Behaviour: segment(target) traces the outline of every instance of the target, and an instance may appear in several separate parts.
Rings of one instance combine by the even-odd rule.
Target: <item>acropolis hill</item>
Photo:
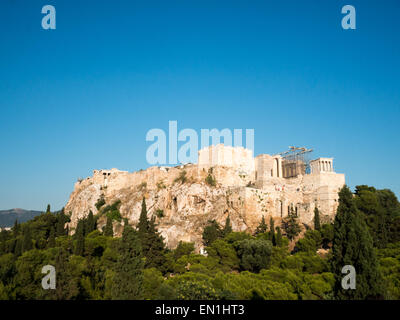
[[[266,221],[273,217],[276,226],[293,209],[302,224],[312,227],[315,206],[319,208],[322,219],[328,220],[334,217],[338,203],[338,191],[345,183],[345,175],[333,172],[333,158],[319,158],[311,161],[305,160],[310,150],[292,147],[286,152],[276,155],[260,154],[254,158],[251,151],[242,147],[228,147],[221,144],[201,149],[198,154],[198,164],[188,164],[175,167],[153,167],[132,173],[115,169],[107,170],[94,170],[93,176],[77,182],[65,209],[65,213],[71,213],[70,229],[72,233],[79,219],[87,216],[90,210],[96,215],[98,211],[95,205],[100,198],[104,198],[107,205],[121,200],[120,211],[123,218],[127,218],[130,224],[136,225],[140,214],[142,200],[145,196],[149,216],[157,216],[158,229],[164,237],[168,246],[174,248],[180,240],[195,243],[198,250],[202,245],[202,232],[208,220],[215,220],[222,225],[229,214],[234,231],[242,231],[253,232],[264,214]],[[120,235],[123,228],[123,222],[114,221],[114,233]],[[98,220],[99,230],[106,224],[106,216],[100,216]],[[214,178],[216,183],[210,183],[208,176]]]

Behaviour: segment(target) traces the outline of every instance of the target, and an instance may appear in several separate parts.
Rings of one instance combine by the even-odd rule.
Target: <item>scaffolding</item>
[[[304,147],[299,147],[289,146],[289,150],[278,154],[282,157],[282,165],[283,177],[286,178],[296,177],[301,174],[302,175],[310,173],[310,155],[313,150],[312,149],[308,149]]]

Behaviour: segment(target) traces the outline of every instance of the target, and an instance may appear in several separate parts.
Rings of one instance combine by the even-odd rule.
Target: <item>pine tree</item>
[[[319,211],[317,207],[315,207],[314,212],[314,229],[319,231],[321,230],[320,217]]]
[[[289,240],[292,240],[300,233],[301,229],[299,223],[298,223],[296,215],[293,208],[291,208],[290,213],[287,218],[284,219],[283,224],[286,232],[286,236],[287,236]]]
[[[268,227],[266,223],[265,224],[265,219],[263,214],[260,224],[257,227],[255,233],[255,235],[264,233],[266,232]]]
[[[222,236],[224,237],[230,233],[232,232],[232,228],[230,220],[230,216],[228,215],[226,219],[224,228],[222,232]]]
[[[22,252],[28,251],[32,249],[33,248],[31,231],[30,227],[26,226],[23,231],[23,237],[22,248]]]
[[[84,220],[79,220],[77,226],[75,236],[76,242],[75,251],[75,255],[81,255],[81,257],[84,253],[85,247],[85,234],[84,236],[85,230],[85,224]]]
[[[56,245],[55,236],[55,232],[54,227],[51,227],[48,241],[48,247],[50,248],[54,248]]]
[[[115,266],[115,275],[112,282],[111,293],[112,299],[119,300],[132,300],[141,298],[141,291],[143,279],[143,262],[141,256],[141,251],[140,240],[137,232],[133,228],[128,225],[125,225],[118,252],[118,259]]]
[[[220,226],[216,220],[210,220],[209,222],[208,220],[208,225],[204,228],[202,236],[204,245],[207,246],[211,245],[211,243],[218,239],[222,237],[222,231],[220,227]]]
[[[335,218],[334,225],[334,235],[332,251],[332,265],[335,276],[335,293],[338,299],[360,299],[381,298],[383,293],[382,280],[378,268],[378,261],[373,246],[373,241],[366,224],[361,214],[358,210],[355,204],[352,193],[348,187],[344,186],[339,193],[339,204]],[[341,283],[343,277],[342,268],[346,265],[350,265],[354,267],[356,271],[356,289],[350,289],[346,290],[342,288]]]
[[[282,236],[280,227],[276,227],[277,234],[276,237],[276,246],[277,246],[281,247],[282,245]]]
[[[104,231],[104,235],[109,237],[113,237],[113,226],[112,219],[108,217],[107,216],[107,220],[106,225]]]

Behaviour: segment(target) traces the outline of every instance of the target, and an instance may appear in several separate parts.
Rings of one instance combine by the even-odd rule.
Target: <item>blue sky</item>
[[[151,143],[145,141],[146,132],[153,128],[168,129],[168,120],[178,120],[178,129],[192,128],[199,132],[201,128],[253,128],[255,132],[255,153],[277,153],[286,150],[289,145],[304,146],[315,149],[314,157],[323,156],[333,157],[336,171],[345,174],[348,185],[368,184],[380,188],[389,188],[400,194],[398,123],[400,119],[400,3],[396,1],[235,1],[207,0],[155,1],[39,1],[1,0],[0,5],[0,153],[1,178],[0,191],[0,210],[18,207],[43,210],[48,202],[56,210],[65,205],[78,177],[90,177],[93,169],[112,168],[133,171],[148,167],[145,151]],[[343,30],[341,26],[341,7],[349,3],[356,8],[357,30]],[[56,7],[56,30],[42,30],[41,25],[41,8],[48,3]]]

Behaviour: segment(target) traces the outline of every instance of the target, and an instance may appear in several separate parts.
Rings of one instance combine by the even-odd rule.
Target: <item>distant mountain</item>
[[[16,219],[18,219],[18,222],[25,222],[33,218],[43,212],[39,211],[27,210],[16,208],[15,209],[5,210],[0,210],[0,227],[12,227],[14,224]]]

